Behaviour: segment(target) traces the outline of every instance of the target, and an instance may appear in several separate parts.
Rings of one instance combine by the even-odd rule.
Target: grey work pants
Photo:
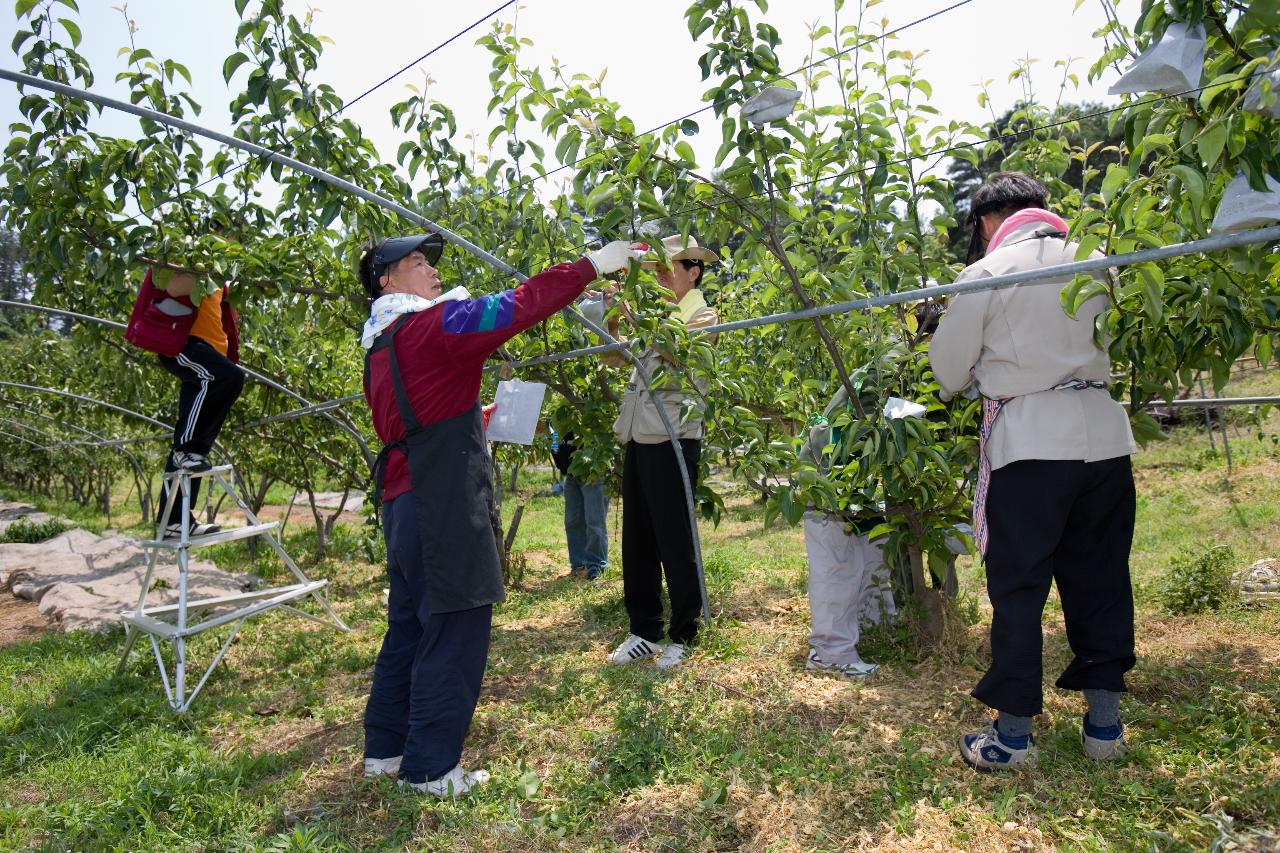
[[[861,628],[881,624],[894,616],[896,612],[889,581],[889,573],[880,544],[870,542],[863,536],[846,533],[841,520],[833,516],[807,512],[802,523],[809,567],[808,590],[813,625],[809,640],[810,645],[825,663],[853,664],[862,662],[857,649]]]

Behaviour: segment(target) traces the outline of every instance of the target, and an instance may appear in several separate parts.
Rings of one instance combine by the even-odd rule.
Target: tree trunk
[[[921,632],[926,644],[931,647],[936,646],[943,637],[945,616],[943,599],[939,592],[926,586],[924,572],[924,554],[917,544],[907,545],[908,556],[910,563],[912,591],[914,598],[921,608],[920,622]]]
[[[309,505],[314,520],[316,536],[316,543],[315,552],[317,561],[323,561],[327,556],[325,526],[323,522],[323,516],[316,504],[314,490],[309,482],[305,487],[307,493]]]
[[[256,515],[265,503],[268,491],[275,480],[265,473],[261,477],[257,487],[252,494],[248,496],[251,508]]]

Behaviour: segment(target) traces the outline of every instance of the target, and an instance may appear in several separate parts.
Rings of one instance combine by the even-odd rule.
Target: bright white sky
[[[896,47],[929,53],[922,59],[923,75],[934,87],[932,102],[947,117],[979,121],[990,114],[977,104],[977,82],[990,79],[995,111],[1002,112],[1021,95],[1021,83],[1006,80],[1019,57],[1035,58],[1034,88],[1044,101],[1056,100],[1062,70],[1053,68],[1055,60],[1075,58],[1082,87],[1066,99],[1119,103],[1104,91],[1117,72],[1110,69],[1096,86],[1086,82],[1087,69],[1104,48],[1092,35],[1105,21],[1100,2],[1086,2],[1074,12],[1075,0],[973,0],[969,4],[911,29],[894,39]],[[645,130],[698,108],[705,88],[696,60],[701,50],[691,41],[683,17],[686,0],[589,0],[524,0],[496,16],[533,41],[524,62],[549,67],[553,55],[571,70],[595,75],[608,68],[604,90]],[[500,5],[501,0],[316,0],[316,32],[335,39],[324,55],[319,75],[347,101]],[[130,0],[127,13],[138,22],[137,44],[184,63],[194,76],[194,96],[204,107],[199,123],[228,131],[231,90],[221,80],[222,61],[232,51],[237,20],[231,0]],[[460,134],[473,129],[482,145],[492,122],[488,116],[490,53],[475,44],[484,24],[349,110],[389,159],[402,139],[391,126],[387,108],[408,95],[407,83],[421,84],[424,70],[435,81],[429,93],[455,110]],[[97,76],[95,91],[123,98],[126,90],[111,79],[123,67],[116,51],[128,41],[124,21],[110,0],[79,0],[85,52]],[[806,63],[810,22],[832,23],[832,0],[773,0],[767,18],[783,36],[779,54],[786,71]],[[951,4],[952,0],[885,0],[869,12],[899,26]],[[709,166],[720,137],[718,123],[708,122],[693,144],[704,166]],[[118,135],[136,134],[136,120],[126,115],[104,115],[95,129]],[[0,118],[7,124],[18,119],[16,87],[0,80]],[[0,34],[6,46],[16,29],[9,2],[5,4]],[[1124,0],[1119,5],[1123,21],[1137,15],[1137,0]],[[303,15],[308,4],[287,0],[294,14]],[[844,13],[849,23],[859,0],[848,0]],[[0,64],[17,69],[17,58],[11,56]],[[244,68],[232,85],[242,83]]]

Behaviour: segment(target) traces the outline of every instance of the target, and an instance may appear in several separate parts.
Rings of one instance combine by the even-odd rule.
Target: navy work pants
[[[366,758],[388,758],[403,755],[399,777],[415,783],[437,779],[459,764],[462,748],[477,704],[489,649],[492,606],[447,613],[432,613],[422,565],[421,547],[412,491],[384,504],[383,515],[390,587],[387,632],[374,666],[373,680],[364,718]]]
[[[1129,561],[1135,518],[1135,491],[1129,456],[1095,462],[1034,460],[1017,461],[992,472],[987,507],[989,537],[985,559],[989,597],[994,611],[991,630],[992,664],[972,693],[988,706],[1012,715],[1033,716],[1042,712],[1042,612],[1052,583],[1057,583],[1068,641],[1075,656],[1056,682],[1059,688],[1126,691],[1124,675],[1134,664],[1134,610]]]

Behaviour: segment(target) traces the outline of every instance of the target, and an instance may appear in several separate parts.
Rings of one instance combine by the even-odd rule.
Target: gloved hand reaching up
[[[627,268],[633,261],[637,261],[642,258],[647,247],[642,244],[632,244],[627,241],[617,240],[606,244],[600,249],[588,253],[587,257],[601,276],[620,271]]]

